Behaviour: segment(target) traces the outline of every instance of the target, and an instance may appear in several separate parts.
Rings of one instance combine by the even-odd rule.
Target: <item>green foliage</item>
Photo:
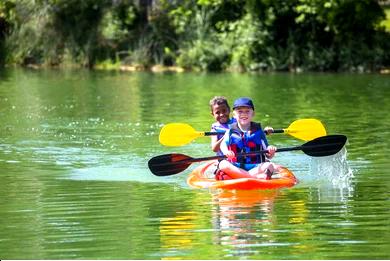
[[[381,22],[381,25],[385,27],[386,29],[386,31],[390,32],[390,7],[386,7],[385,9],[386,19]]]
[[[120,20],[114,15],[112,11],[108,11],[103,17],[101,25],[102,36],[106,39],[109,40],[119,40],[127,37],[128,33],[128,31],[125,27],[124,29],[122,23],[121,25],[121,20]]]
[[[7,59],[7,63],[60,65],[69,62],[92,68],[96,63],[105,64],[109,61],[138,64],[148,68],[151,64],[178,65],[191,69],[206,70],[265,70],[368,71],[390,66],[389,50],[390,33],[384,29],[386,14],[376,0],[277,0],[273,1],[267,0],[166,0],[154,1],[110,0],[2,0],[0,4],[0,65]]]
[[[177,31],[179,36],[181,39],[179,48],[180,50],[176,63],[180,66],[190,69],[192,68],[197,70],[216,71],[221,70],[225,68],[225,60],[228,55],[227,50],[222,47],[216,36],[216,33],[212,26],[211,19],[217,9],[218,8],[205,1],[202,4],[197,6],[191,11],[180,8],[171,12],[171,17],[176,17],[175,22],[179,21],[178,25],[184,25],[181,30]],[[205,6],[212,6],[209,8]]]
[[[267,34],[267,32],[263,29],[262,24],[251,15],[247,14],[241,19],[231,23],[221,22],[217,25],[220,32],[218,35],[220,43],[224,48],[231,51],[229,68],[235,70],[255,70],[259,69],[259,63],[263,63],[260,50],[261,50],[265,47],[264,45]]]
[[[47,44],[51,45],[58,40],[55,38],[51,38],[51,34],[53,31],[47,26],[48,22],[48,12],[47,8],[42,8],[38,5],[33,4],[31,1],[23,0],[15,2],[15,6],[13,10],[14,14],[14,18],[9,20],[12,25],[6,40],[6,49],[13,54],[9,59],[13,62],[24,64],[37,63],[43,63],[42,58],[44,54],[51,55],[46,50]],[[19,10],[18,6],[19,4],[23,4],[24,8]]]
[[[176,61],[179,66],[189,69],[201,70],[206,71],[220,71],[226,68],[226,61],[229,55],[227,49],[223,49],[217,42],[213,41],[202,41],[198,40],[193,43],[188,49],[183,49],[180,54]]]
[[[0,66],[4,65],[6,61],[6,45],[5,41],[11,30],[14,22],[16,20],[15,9],[15,5],[14,1],[9,0],[5,0],[0,2]]]
[[[52,16],[52,22],[56,32],[61,39],[66,43],[66,47],[77,61],[88,67],[92,67],[96,60],[101,44],[99,40],[100,34],[98,27],[103,18],[104,10],[107,6],[106,0],[87,0],[83,1],[71,0],[53,0],[54,3],[50,6],[54,12]]]
[[[186,10],[186,9],[182,7],[179,7],[169,12],[169,16],[172,20],[172,23],[175,29],[176,33],[181,34],[185,33],[186,31],[187,25],[190,21],[190,18],[192,14],[192,11],[190,10]]]

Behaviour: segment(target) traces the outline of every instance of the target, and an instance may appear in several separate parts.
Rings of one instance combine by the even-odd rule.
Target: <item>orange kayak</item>
[[[233,189],[242,190],[265,189],[275,189],[282,188],[291,187],[298,183],[298,181],[291,171],[283,167],[279,172],[274,174],[270,180],[261,179],[253,178],[244,178],[225,180],[215,180],[214,176],[214,172],[217,165],[217,161],[209,161],[194,169],[187,179],[187,184],[194,188],[212,188]]]

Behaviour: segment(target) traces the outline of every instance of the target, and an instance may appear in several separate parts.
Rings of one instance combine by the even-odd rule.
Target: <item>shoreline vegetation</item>
[[[174,73],[197,72],[202,72],[199,70],[192,70],[186,69],[182,67],[174,66],[155,65],[148,67],[137,65],[116,65],[112,64],[110,65],[104,64],[106,65],[97,65],[92,69],[95,70],[116,71],[125,72],[141,72],[164,73]],[[29,64],[21,67],[37,70],[48,68],[84,68],[78,65],[68,66],[46,66],[35,64]],[[355,71],[352,73],[373,73],[386,74],[390,74],[390,67],[388,68],[383,68],[376,72],[359,71]],[[294,71],[288,71],[295,73],[301,73],[305,72],[299,69]],[[254,73],[265,73],[262,71],[257,71]],[[237,71],[231,71],[227,70],[226,72],[239,72]],[[5,67],[10,67],[9,65]],[[12,67],[17,67],[16,65]]]
[[[45,68],[85,68],[101,70],[167,72],[203,71],[224,72],[336,72],[375,73],[390,74],[390,1],[362,0],[355,1],[345,0],[289,0],[285,1],[251,0],[187,0],[179,1],[157,0],[85,0],[81,2],[74,0],[51,0],[45,1],[23,0],[2,0],[0,4],[0,67],[18,66],[36,69]]]

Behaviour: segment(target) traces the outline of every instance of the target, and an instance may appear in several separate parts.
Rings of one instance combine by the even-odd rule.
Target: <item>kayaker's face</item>
[[[228,122],[229,118],[230,111],[226,104],[219,104],[221,105],[215,104],[217,105],[213,105],[212,110],[212,114],[215,120],[218,122],[223,124]]]
[[[238,107],[234,109],[233,114],[239,124],[244,126],[249,125],[252,120],[252,119],[254,116],[254,111],[252,108],[248,107]]]

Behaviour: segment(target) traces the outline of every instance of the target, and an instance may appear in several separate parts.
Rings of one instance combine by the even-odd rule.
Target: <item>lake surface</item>
[[[8,69],[0,73],[0,259],[390,259],[390,233],[389,193],[390,187],[390,119],[390,77],[385,75],[331,74],[198,74],[194,73],[172,74],[93,72],[78,70],[45,70],[39,71]],[[225,95],[231,103],[239,96],[249,96],[253,98],[256,110],[255,120],[275,128],[287,128],[295,119],[316,118],[323,122],[329,134],[345,134],[348,138],[348,145],[339,153],[330,157],[312,158],[299,151],[278,153],[273,160],[286,166],[295,173],[300,182],[294,188],[271,191],[215,191],[191,189],[186,184],[186,177],[199,163],[192,164],[190,168],[179,174],[166,177],[155,177],[148,169],[147,162],[150,158],[161,154],[177,152],[194,157],[212,156],[208,138],[198,138],[191,144],[181,147],[163,147],[158,140],[158,134],[164,124],[174,122],[188,123],[200,131],[208,131],[213,120],[210,114],[208,102],[214,95]],[[285,134],[274,134],[268,138],[269,142],[279,147],[295,146],[305,143]]]

